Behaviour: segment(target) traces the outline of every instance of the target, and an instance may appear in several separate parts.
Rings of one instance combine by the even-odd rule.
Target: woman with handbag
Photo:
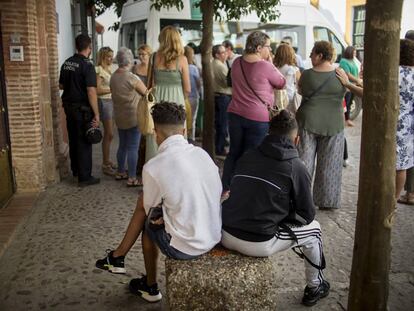
[[[310,55],[313,67],[303,72],[298,84],[299,92],[302,96],[302,102],[296,114],[299,127],[299,134],[301,138],[298,148],[299,154],[312,177],[315,172],[313,191],[314,203],[321,209],[339,208],[341,201],[341,185],[344,143],[344,124],[342,100],[346,89],[336,77],[335,68],[331,63],[334,52],[332,44],[326,41],[317,41],[314,46]]]
[[[272,63],[267,60],[270,54],[270,39],[268,35],[260,31],[254,31],[247,37],[245,50],[245,54],[235,60],[232,66],[232,99],[228,108],[229,120],[230,149],[224,164],[222,180],[223,186],[223,199],[227,196],[232,177],[237,161],[246,150],[257,147],[268,133],[269,113],[274,107],[274,89],[282,89],[285,85],[285,79]]]
[[[167,26],[162,29],[158,39],[159,41],[159,50],[151,56],[151,67],[149,68],[152,72],[148,74],[150,80],[147,85],[149,89],[154,88],[153,92],[156,102],[172,102],[185,107],[185,98],[191,93],[191,87],[188,62],[184,54],[184,49],[179,31],[173,26]],[[146,135],[146,162],[156,155],[158,147],[155,140],[154,134]]]
[[[97,85],[98,105],[100,114],[100,118],[103,124],[104,130],[104,134],[102,144],[102,159],[103,157],[102,169],[103,173],[112,176],[115,174],[116,165],[110,161],[110,147],[113,137],[113,106],[109,84],[112,72],[111,68],[113,60],[113,50],[109,47],[103,47],[98,51],[97,61],[97,65],[95,68],[97,79]]]
[[[300,77],[300,71],[296,64],[296,58],[295,53],[293,49],[290,45],[281,43],[276,50],[275,56],[273,60],[273,63],[286,79],[286,84],[285,89],[287,94],[288,102],[287,107],[278,107],[281,109],[286,109],[292,112],[292,113],[296,113],[300,103],[299,100],[300,95],[297,94],[297,83]]]
[[[141,95],[145,94],[147,90],[143,82],[135,75],[130,70],[132,66],[133,58],[131,50],[122,46],[118,51],[116,58],[119,67],[112,76],[110,82],[110,86],[112,93],[112,98],[114,105],[114,116],[116,124],[118,128],[119,140],[119,145],[117,153],[118,169],[114,179],[118,180],[127,179],[127,186],[134,187],[143,185],[137,178],[136,171],[138,159],[138,150],[141,134],[137,127],[137,108]],[[127,171],[125,167],[127,161]]]

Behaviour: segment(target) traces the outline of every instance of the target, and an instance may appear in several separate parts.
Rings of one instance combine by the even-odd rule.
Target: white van
[[[288,36],[292,38],[293,45],[305,63],[305,68],[311,68],[309,56],[315,41],[322,40],[331,41],[337,52],[337,63],[347,45],[342,37],[318,9],[309,4],[309,0],[281,0],[281,4],[275,8],[281,14],[277,20],[262,24],[255,13],[244,16],[238,21],[215,22],[213,28],[213,44],[218,44],[227,39],[232,41],[236,48],[240,49],[244,47],[247,35],[254,30],[261,30],[265,32],[271,37],[272,47],[275,48],[283,38]],[[129,0],[124,4],[120,22],[119,46],[125,46],[131,49],[135,55],[140,44],[145,43],[149,44],[154,50],[158,48],[158,36],[162,28],[168,25],[176,25],[180,30],[185,45],[191,42],[198,46],[202,38],[200,9],[194,6],[195,0],[183,0],[183,9],[179,10],[174,7],[168,10],[164,8],[159,11],[151,8],[151,0]],[[361,105],[357,103],[353,108],[359,110],[351,114],[354,118],[359,112]]]
[[[258,29],[262,30],[269,34],[275,44],[279,43],[283,37],[290,36],[293,40],[293,46],[297,47],[298,53],[306,61],[315,41],[324,40],[332,42],[337,51],[339,57],[346,46],[345,42],[335,29],[321,13],[306,0],[282,0],[280,6],[275,7],[280,13],[278,20],[261,23],[255,13],[242,17],[240,21],[214,22],[214,44],[220,43],[226,39],[230,39],[238,47],[244,46],[245,37],[252,31]],[[158,35],[163,27],[167,25],[175,25],[181,29],[184,43],[193,42],[197,45],[201,42],[201,15],[198,9],[192,6],[195,1],[187,0],[183,1],[184,6],[182,10],[178,10],[174,7],[169,9],[161,9],[161,11],[151,10],[151,1],[139,1],[129,0],[124,5],[121,17],[119,46],[126,46],[135,52],[139,44],[147,43],[155,50],[158,46]]]

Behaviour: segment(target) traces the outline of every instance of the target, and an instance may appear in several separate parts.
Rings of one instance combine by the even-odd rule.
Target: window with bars
[[[360,5],[362,6],[355,6],[354,8],[353,21],[353,46],[358,50],[363,50],[364,46],[364,42],[365,22],[365,5]]]

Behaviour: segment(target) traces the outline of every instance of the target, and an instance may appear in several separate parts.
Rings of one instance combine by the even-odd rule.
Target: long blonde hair
[[[159,42],[159,47],[158,51],[161,57],[164,58],[166,65],[170,64],[182,55],[184,55],[184,48],[182,43],[180,34],[177,29],[173,26],[167,26],[162,29],[160,34],[158,38]]]
[[[113,50],[109,47],[102,47],[99,51],[97,57],[97,65],[102,67],[104,59],[111,53],[113,54]]]

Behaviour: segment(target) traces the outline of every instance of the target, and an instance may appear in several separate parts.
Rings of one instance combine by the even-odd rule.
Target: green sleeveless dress
[[[154,77],[155,87],[154,94],[156,102],[164,101],[173,102],[179,105],[185,106],[185,101],[182,83],[182,78],[181,73],[179,69],[179,59],[177,58],[176,62],[176,66],[175,70],[165,69],[154,69]],[[146,135],[146,156],[145,162],[149,161],[152,158],[156,155],[158,149],[158,145],[156,143],[154,135]]]

